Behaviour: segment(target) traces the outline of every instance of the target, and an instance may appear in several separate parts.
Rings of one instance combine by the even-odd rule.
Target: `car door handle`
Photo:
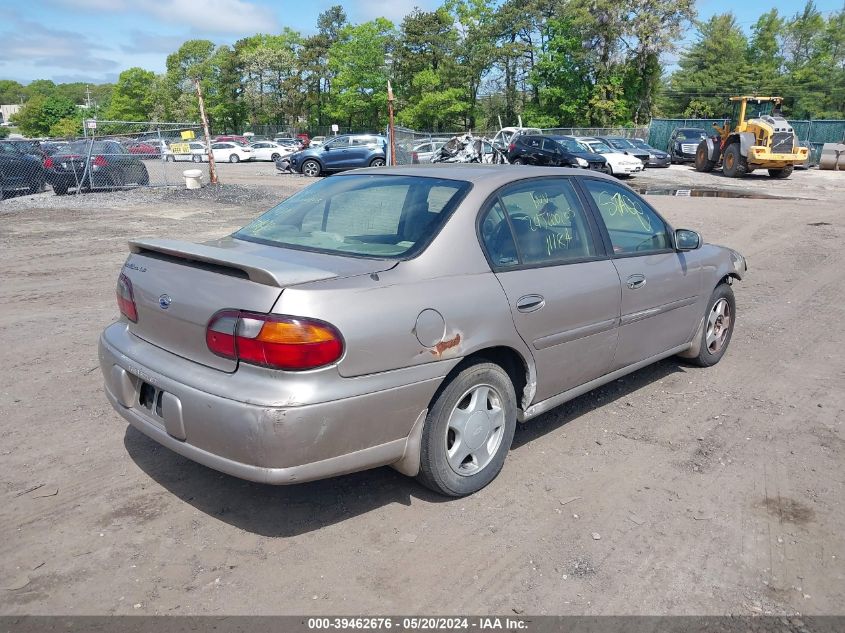
[[[545,304],[545,299],[540,295],[532,294],[530,295],[526,295],[519,298],[516,304],[517,309],[522,312],[532,312],[541,309]]]
[[[641,274],[633,274],[628,277],[626,282],[628,287],[631,289],[637,289],[642,287],[646,285],[646,277]]]

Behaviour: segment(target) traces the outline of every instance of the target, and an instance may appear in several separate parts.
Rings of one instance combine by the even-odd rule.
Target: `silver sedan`
[[[325,179],[292,196],[234,234],[203,244],[155,239],[133,241],[116,287],[121,319],[104,329],[99,348],[107,398],[122,417],[153,440],[197,462],[240,478],[286,485],[390,464],[442,494],[457,496],[473,493],[491,482],[502,468],[517,425],[594,388],[668,356],[680,355],[703,367],[715,364],[726,354],[737,314],[731,284],[747,271],[743,256],[727,248],[703,243],[696,231],[672,228],[643,198],[611,177],[575,169],[473,165],[364,169]]]

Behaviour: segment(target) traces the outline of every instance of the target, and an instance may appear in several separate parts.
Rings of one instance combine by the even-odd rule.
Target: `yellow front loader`
[[[788,178],[792,173],[794,166],[807,160],[808,148],[800,147],[794,130],[780,112],[783,97],[738,96],[730,98],[733,103],[733,117],[722,126],[713,124],[719,135],[702,140],[697,149],[695,165],[698,172],[711,172],[721,163],[723,174],[729,177],[740,177],[757,169],[766,169],[772,178]]]

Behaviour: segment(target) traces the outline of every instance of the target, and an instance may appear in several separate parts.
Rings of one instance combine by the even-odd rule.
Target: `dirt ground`
[[[738,182],[681,168],[649,170],[629,183],[647,188],[707,187],[741,189],[803,200],[649,197],[675,226],[700,230],[707,240],[744,252],[751,270],[737,286],[738,322],[730,350],[718,366],[701,370],[670,359],[630,375],[520,427],[504,470],[490,486],[468,499],[444,500],[388,468],[283,489],[248,483],[192,463],[135,432],[108,406],[102,391],[96,344],[100,330],[117,316],[113,287],[130,237],[161,236],[199,241],[229,233],[267,207],[267,200],[309,183],[303,178],[270,174],[251,182],[278,187],[251,203],[160,195],[153,204],[106,196],[103,209],[68,198],[50,207],[45,194],[0,202],[0,525],[0,614],[453,614],[845,614],[845,354],[845,255],[842,244],[845,175],[809,171],[782,182],[756,176]],[[226,166],[231,182],[250,183],[251,165]]]

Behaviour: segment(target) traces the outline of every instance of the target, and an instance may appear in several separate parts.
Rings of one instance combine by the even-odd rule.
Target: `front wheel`
[[[723,158],[723,172],[725,176],[733,178],[745,176],[746,171],[745,159],[741,156],[739,143],[731,143],[725,150]]]
[[[727,283],[722,283],[713,291],[705,314],[700,343],[700,349],[698,355],[690,359],[691,363],[704,367],[709,367],[719,362],[726,351],[730,342],[735,323],[736,308],[734,295],[731,287]]]
[[[369,164],[370,167],[384,167],[386,163],[385,159],[379,158],[374,158]]]
[[[241,160],[237,154],[231,154],[229,158],[229,162],[232,163],[237,163]]]
[[[171,154],[169,154],[165,156],[165,161],[168,162],[175,162],[175,156]]]
[[[141,170],[138,181],[138,185],[144,186],[149,185],[149,173],[145,165],[141,164]]]
[[[274,162],[280,159],[280,155],[277,153],[273,153],[271,156],[271,161]]]
[[[501,470],[513,439],[516,423],[516,397],[513,385],[508,375],[500,366],[489,362],[481,361],[464,368],[439,393],[429,411],[423,431],[421,445],[419,481],[432,490],[448,496],[458,497],[472,494],[489,484]]]
[[[196,154],[192,156],[192,162],[197,163],[201,163],[202,161],[203,160],[201,155],[198,155]]]
[[[716,162],[709,159],[707,143],[703,141],[700,142],[696,152],[695,167],[698,172],[712,172],[715,167]]]
[[[301,170],[304,175],[308,177],[315,177],[320,176],[321,168],[318,162],[314,160],[306,160],[303,164]]]
[[[794,170],[794,166],[790,165],[780,169],[768,169],[769,177],[777,179],[784,179],[790,177]]]
[[[66,195],[69,189],[67,185],[63,184],[56,184],[52,186],[55,195],[62,196]]]

